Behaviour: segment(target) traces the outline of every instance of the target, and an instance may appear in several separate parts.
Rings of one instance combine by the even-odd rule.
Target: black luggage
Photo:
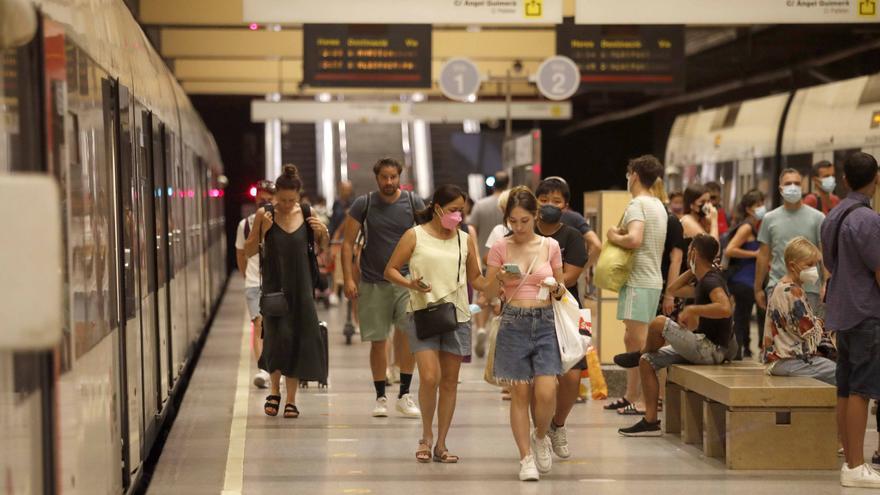
[[[327,388],[329,380],[329,352],[328,329],[327,323],[324,321],[319,321],[319,330],[323,348],[323,357],[325,374],[322,380],[317,381],[319,388]],[[300,381],[300,388],[309,388],[309,383],[306,381]]]

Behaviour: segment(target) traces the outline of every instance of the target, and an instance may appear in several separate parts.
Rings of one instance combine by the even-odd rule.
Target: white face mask
[[[763,219],[767,212],[767,211],[766,207],[762,205],[762,206],[758,207],[754,212],[755,217],[759,220]]]
[[[802,197],[802,190],[801,186],[797,185],[787,185],[782,188],[782,196],[785,202],[793,204],[801,201]]]
[[[799,275],[800,279],[803,284],[815,284],[819,279],[819,273],[817,265],[809,268],[802,270]]]
[[[824,178],[820,180],[820,188],[827,193],[831,193],[835,190],[836,186],[836,179],[834,176],[830,176]]]

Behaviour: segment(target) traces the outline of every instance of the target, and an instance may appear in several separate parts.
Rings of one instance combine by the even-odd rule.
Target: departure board
[[[432,31],[430,25],[395,25],[305,24],[303,29],[304,83],[311,86],[330,87],[400,87],[431,88],[431,47]]]
[[[681,91],[685,82],[684,29],[680,26],[611,26],[577,25],[568,23],[557,26],[557,53],[571,58],[580,68],[582,87],[588,90],[619,91]]]

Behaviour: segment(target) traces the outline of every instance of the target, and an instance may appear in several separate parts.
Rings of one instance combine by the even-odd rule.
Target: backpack
[[[366,198],[366,205],[360,219],[361,228],[355,241],[355,245],[360,245],[363,250],[365,248],[368,240],[367,224],[367,220],[373,193],[371,192],[364,195]],[[418,223],[416,219],[416,210],[412,193],[408,191],[402,191],[402,193],[406,193],[410,204],[414,227]]]

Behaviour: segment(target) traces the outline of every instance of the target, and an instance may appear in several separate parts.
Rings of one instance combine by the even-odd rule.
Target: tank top
[[[410,290],[410,311],[414,311],[442,303],[453,303],[457,310],[457,321],[463,323],[471,319],[467,289],[467,276],[466,269],[468,253],[469,235],[456,229],[456,236],[449,239],[439,239],[433,236],[422,225],[414,227],[416,245],[409,261],[410,277],[416,280],[420,277],[431,286],[431,293]]]

